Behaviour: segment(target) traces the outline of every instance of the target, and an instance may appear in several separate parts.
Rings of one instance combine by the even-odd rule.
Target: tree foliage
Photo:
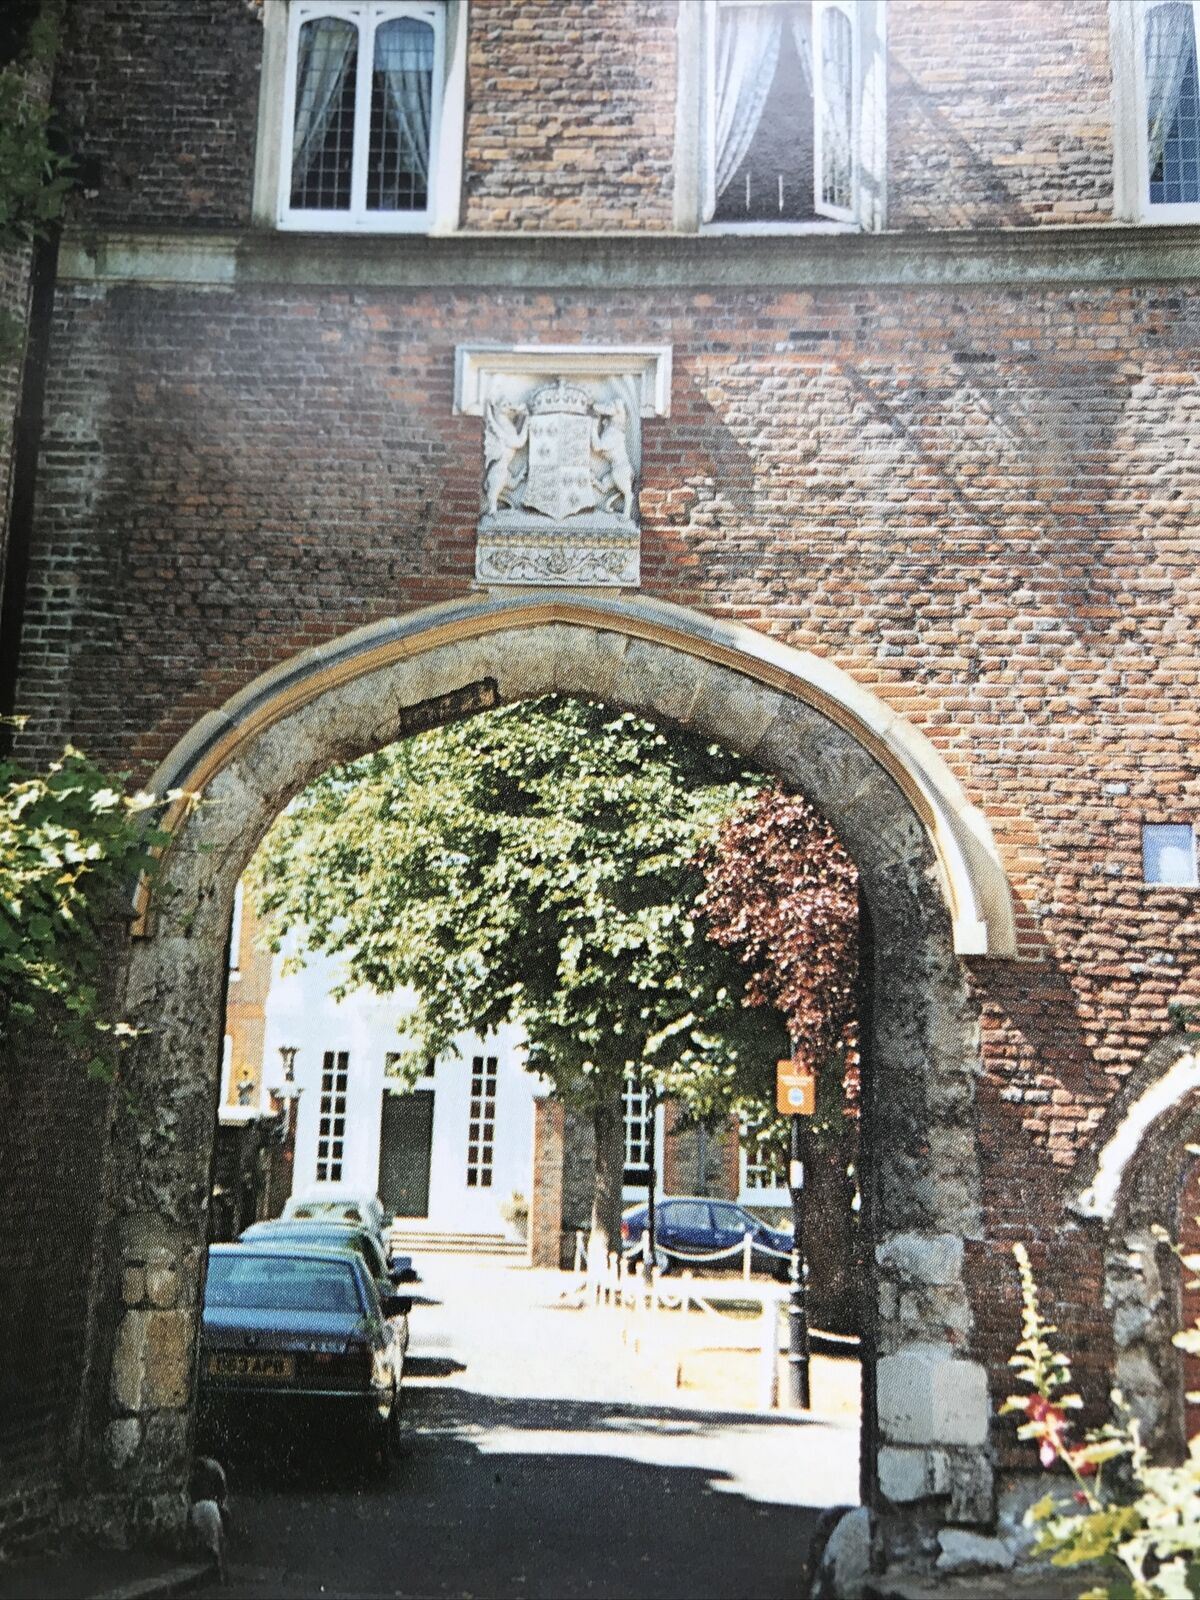
[[[746,1005],[747,968],[707,937],[694,911],[703,883],[697,852],[730,809],[753,794],[761,781],[718,748],[601,705],[552,697],[497,710],[408,740],[321,777],[281,816],[259,853],[251,876],[256,898],[277,949],[290,930],[309,948],[344,958],[348,984],[384,993],[409,985],[419,997],[416,1012],[404,1018],[409,1067],[450,1047],[456,1034],[519,1021],[528,1036],[530,1067],[549,1075],[563,1099],[591,1108],[610,1102],[630,1074],[639,1074],[704,1117],[728,1107],[750,1081],[760,1087],[785,1038],[775,1013]]]
[[[54,146],[46,97],[30,84],[30,68],[46,67],[57,51],[60,4],[42,3],[30,25],[24,48],[17,58],[0,67],[0,250],[32,239],[60,216],[71,186],[71,161]]]
[[[90,1068],[96,1075],[112,1075],[119,1038],[131,1030],[105,1016],[98,982],[109,921],[120,912],[122,896],[140,873],[154,870],[153,850],[165,836],[142,825],[153,800],[146,795],[125,796],[117,783],[77,749],[70,747],[43,774],[11,761],[0,762],[0,1043],[7,1043],[21,1026],[31,1022],[61,1038],[68,1047],[90,1053]]]
[[[777,1008],[786,1018],[794,1056],[815,1070],[845,1049],[852,1058],[858,935],[858,872],[828,822],[804,799],[771,785],[725,819],[699,858],[706,882],[699,903],[710,937],[745,963],[752,974],[746,990],[751,1003]]]

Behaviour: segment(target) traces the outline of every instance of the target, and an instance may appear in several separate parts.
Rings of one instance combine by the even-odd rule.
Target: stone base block
[[[988,1437],[989,1411],[986,1371],[979,1364],[955,1357],[947,1346],[913,1345],[881,1360],[878,1365],[878,1416],[883,1437],[888,1443],[902,1445],[984,1445]]]

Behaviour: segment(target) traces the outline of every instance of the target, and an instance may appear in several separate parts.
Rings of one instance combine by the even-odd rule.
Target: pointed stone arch
[[[123,976],[126,1015],[146,1028],[130,1051],[128,1077],[134,1100],[153,1115],[119,1122],[113,1153],[114,1232],[106,1268],[110,1318],[102,1324],[93,1367],[105,1389],[95,1404],[90,1463],[127,1502],[161,1509],[165,1485],[180,1484],[188,1437],[209,1158],[217,1090],[225,942],[235,883],[264,833],[287,801],[328,766],[379,749],[408,732],[494,705],[557,692],[593,698],[704,733],[803,791],[830,819],[857,863],[871,920],[873,984],[868,1203],[877,1309],[868,1350],[868,1499],[883,1513],[920,1502],[932,1521],[985,1521],[991,1511],[987,1375],[970,1354],[972,1316],[963,1279],[964,1242],[982,1233],[974,1101],[980,1041],[961,956],[1013,952],[1012,904],[990,833],[931,744],[837,668],[741,627],[652,601],[552,593],[468,599],[371,626],[295,658],[255,681],[193,728],[154,775],[154,791],[191,790],[201,803],[171,807],[172,841],[163,878],[142,905]],[[147,1290],[151,1260],[173,1286],[162,1305]]]

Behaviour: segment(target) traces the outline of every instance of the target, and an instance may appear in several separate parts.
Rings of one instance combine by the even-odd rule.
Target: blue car
[[[741,1247],[748,1232],[752,1242],[752,1269],[786,1281],[793,1240],[791,1233],[772,1228],[740,1206],[724,1200],[682,1196],[655,1201],[655,1263],[664,1272],[689,1269],[697,1273],[741,1269]],[[641,1255],[643,1233],[648,1229],[648,1206],[644,1201],[625,1210],[622,1220],[622,1249],[628,1261]],[[729,1252],[715,1260],[686,1258],[711,1256],[717,1252]]]
[[[408,1297],[380,1292],[362,1256],[350,1250],[280,1242],[213,1246],[210,1250],[201,1335],[199,1390],[199,1433],[223,1454],[231,1441],[245,1436],[272,1443],[304,1423],[315,1425],[320,1438],[335,1428],[350,1440],[363,1463],[386,1474],[396,1453]]]

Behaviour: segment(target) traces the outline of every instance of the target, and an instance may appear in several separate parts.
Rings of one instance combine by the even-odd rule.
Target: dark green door
[[[434,1092],[420,1090],[401,1095],[384,1093],[382,1104],[379,1189],[386,1216],[424,1217],[428,1214]]]

